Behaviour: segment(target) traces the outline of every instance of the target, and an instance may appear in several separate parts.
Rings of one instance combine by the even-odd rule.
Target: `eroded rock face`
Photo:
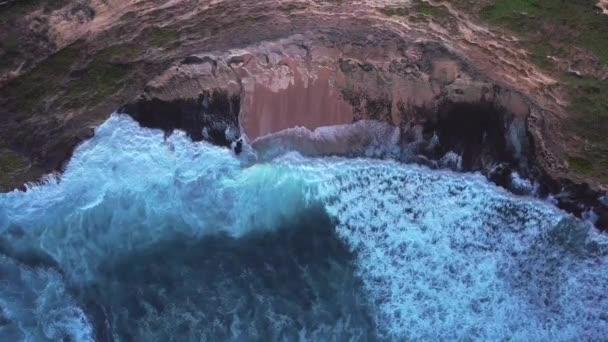
[[[21,56],[11,59],[1,74],[0,112],[5,121],[0,127],[1,145],[30,159],[44,173],[61,167],[61,161],[69,158],[72,147],[60,148],[73,137],[85,137],[116,108],[138,95],[146,86],[145,99],[197,99],[203,90],[224,89],[231,94],[242,93],[240,126],[251,139],[296,125],[310,127],[350,122],[365,118],[389,118],[398,128],[410,124],[411,108],[432,107],[445,100],[470,102],[483,97],[502,96],[489,102],[518,102],[509,109],[516,114],[515,107],[526,109],[526,100],[506,89],[514,89],[529,96],[548,112],[533,109],[530,124],[544,167],[556,176],[564,173],[562,138],[551,133],[558,130],[564,107],[558,82],[537,69],[526,59],[527,53],[514,45],[512,37],[504,37],[476,24],[446,2],[431,4],[450,13],[449,20],[422,14],[416,8],[422,1],[362,0],[358,1],[244,0],[236,4],[231,0],[197,1],[173,0],[89,0],[80,2],[58,1],[41,1],[45,6],[17,19],[6,33],[25,32],[23,36],[40,37],[18,43]],[[82,84],[89,84],[110,70],[117,81],[103,79],[106,91],[101,94],[83,89]],[[21,96],[46,75],[44,65],[50,63],[55,73],[46,87]],[[463,64],[462,59],[475,66],[475,73]],[[37,29],[30,26],[35,23],[44,23]],[[500,91],[492,90],[498,82]]]
[[[197,98],[180,98],[169,101],[163,101],[155,98],[151,100],[141,99],[122,108],[121,111],[129,113],[144,127],[161,128],[168,134],[172,133],[176,129],[184,131],[195,141],[207,140],[217,145],[229,146],[232,141],[240,135],[238,120],[240,108],[240,99],[239,94],[231,94],[225,90],[216,88],[211,90],[203,90]]]
[[[195,140],[205,139],[241,151],[243,141],[250,143],[262,159],[269,158],[285,149],[294,149],[309,155],[363,155],[375,157],[389,157],[408,162],[417,162],[436,168],[449,168],[465,171],[480,171],[496,183],[518,193],[562,194],[555,197],[559,206],[580,216],[590,209],[598,207],[598,194],[586,187],[586,191],[567,191],[567,184],[549,179],[537,157],[532,130],[533,113],[541,109],[528,98],[504,84],[489,80],[471,66],[466,58],[440,43],[421,39],[411,40],[385,32],[350,37],[347,41],[333,32],[299,34],[275,41],[267,41],[238,49],[194,54],[178,62],[150,82],[136,102],[122,108],[145,126],[162,128],[169,132],[175,129],[183,129]],[[529,179],[532,183],[523,186],[519,177]],[[533,182],[544,184],[534,188]]]
[[[602,13],[608,15],[608,0],[598,0],[598,2],[596,5],[600,10],[601,8]]]
[[[482,171],[497,183],[515,189],[512,173],[542,181],[548,193],[564,193],[569,183],[559,180],[572,174],[564,161],[570,142],[561,129],[567,103],[558,81],[535,67],[511,37],[500,35],[476,23],[445,1],[423,1],[450,13],[450,21],[422,14],[414,8],[421,2],[377,0],[346,1],[244,0],[237,4],[230,0],[198,1],[172,0],[90,0],[79,2],[62,2],[55,6],[37,10],[18,20],[14,31],[28,31],[24,37],[43,37],[25,57],[12,60],[0,76],[0,118],[0,146],[31,159],[34,172],[0,184],[6,190],[58,168],[68,159],[73,148],[115,109],[121,106],[145,126],[186,130],[194,140],[205,139],[240,150],[244,140],[259,148],[271,145],[274,138],[295,139],[284,131],[296,127],[297,145],[304,143],[315,153],[346,154],[354,145],[363,150],[372,145],[391,144],[406,152],[395,157],[438,167]],[[340,130],[342,139],[328,139],[327,130],[315,131],[319,127],[357,123],[371,121],[383,123],[375,128],[388,134],[384,142],[364,124]],[[23,97],[23,90],[30,89],[46,76],[45,62],[51,63],[55,74],[49,85]],[[84,91],[82,84],[104,83],[104,92]],[[561,196],[568,199],[598,197],[585,191],[570,192],[586,195]],[[595,189],[604,186],[595,179],[590,180]],[[116,80],[101,77],[110,70]]]
[[[463,57],[436,42],[423,40],[409,40],[385,33],[373,35],[373,30],[368,34],[348,40],[337,40],[334,33],[311,33],[222,52],[210,52],[190,56],[177,63],[149,83],[134,105],[124,107],[145,125],[168,129],[183,128],[195,139],[203,138],[202,129],[214,131],[216,136],[226,130],[225,124],[212,128],[211,123],[225,121],[235,131],[246,135],[249,141],[290,128],[299,126],[312,130],[325,126],[349,124],[361,120],[375,120],[385,122],[400,129],[405,143],[418,143],[438,138],[439,144],[431,149],[413,149],[412,154],[422,154],[437,160],[450,151],[463,157],[462,167],[467,170],[487,170],[496,163],[505,162],[523,171],[528,169],[529,148],[526,121],[530,113],[531,102],[515,91],[486,79],[470,67]],[[222,94],[235,102],[231,109],[215,110],[213,114],[199,115],[197,123],[192,123],[196,111],[201,112],[206,98],[205,94]]]

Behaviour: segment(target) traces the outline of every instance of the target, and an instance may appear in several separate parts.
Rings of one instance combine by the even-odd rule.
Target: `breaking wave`
[[[261,164],[234,157],[230,150],[190,141],[182,132],[166,137],[160,131],[141,128],[127,116],[115,115],[96,130],[95,137],[79,146],[61,178],[49,177],[43,184],[31,185],[27,192],[14,191],[0,196],[0,340],[55,341],[65,339],[76,341],[326,340],[601,340],[608,336],[608,241],[604,235],[540,200],[513,195],[487,182],[481,175],[440,171],[384,160],[305,157],[292,151]]]

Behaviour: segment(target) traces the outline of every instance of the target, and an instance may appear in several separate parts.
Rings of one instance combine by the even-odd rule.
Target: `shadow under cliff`
[[[228,146],[239,138],[240,132],[238,121],[238,117],[240,110],[240,96],[236,94],[230,94],[223,90],[216,89],[209,91],[203,91],[197,99],[178,99],[170,101],[165,101],[155,98],[149,100],[141,99],[122,107],[119,112],[128,113],[144,127],[161,129],[169,134],[177,129],[185,131],[193,141],[207,140],[217,145]]]
[[[543,198],[551,197],[558,207],[581,218],[588,218],[589,213],[596,215],[595,224],[602,229],[608,229],[608,207],[600,200],[602,193],[594,190],[587,184],[576,184],[566,179],[555,179],[549,176],[537,161],[534,140],[528,129],[527,117],[516,114],[494,100],[483,100],[466,102],[442,101],[433,106],[409,108],[410,124],[399,128],[402,137],[401,146],[411,150],[413,157],[404,161],[421,163],[433,168],[449,168],[455,171],[481,172],[492,182],[517,194],[537,196]],[[241,97],[237,94],[229,94],[226,90],[216,89],[204,92],[196,99],[180,99],[169,101],[155,99],[140,99],[123,107],[121,111],[130,115],[144,127],[159,128],[169,134],[176,129],[183,130],[195,141],[206,140],[218,145],[230,147],[237,153],[241,152],[244,144],[239,120]],[[458,160],[446,162],[446,156],[457,156]]]
[[[593,189],[587,184],[577,184],[565,178],[555,179],[542,169],[537,161],[534,140],[529,131],[527,120],[519,118],[506,108],[493,102],[480,101],[476,103],[461,103],[443,102],[435,110],[423,109],[426,117],[433,118],[424,124],[424,137],[428,142],[436,135],[439,143],[433,144],[431,148],[420,151],[431,160],[437,161],[451,151],[460,156],[460,164],[454,169],[460,171],[478,171],[484,174],[490,181],[515,193],[533,195],[543,198],[550,196],[556,206],[580,218],[588,218],[589,213],[593,212],[595,224],[599,229],[608,229],[608,206],[601,202],[602,193]],[[527,189],[522,189],[520,180],[526,180],[530,182]]]

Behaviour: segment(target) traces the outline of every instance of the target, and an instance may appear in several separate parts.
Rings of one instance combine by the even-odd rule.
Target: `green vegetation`
[[[3,50],[3,54],[0,57],[0,71],[5,71],[6,69],[10,69],[14,67],[15,61],[19,55],[19,44],[18,35],[14,32],[9,32],[0,42],[0,49]]]
[[[581,147],[579,155],[575,158],[570,158],[570,164],[576,172],[587,175],[599,177],[604,180],[608,180],[608,82],[589,78],[582,78],[572,75],[565,75],[562,80],[571,88],[571,99],[570,111],[576,115],[569,121],[569,126],[573,132],[582,138],[586,141],[585,146]]]
[[[570,48],[579,47],[588,50],[604,64],[608,64],[608,17],[600,12],[595,6],[596,0],[494,0],[492,4],[484,8],[480,13],[481,18],[491,24],[511,30],[519,35],[524,46],[532,53],[531,60],[541,68],[558,73],[556,64],[546,56],[553,56],[569,59]],[[570,93],[571,101],[569,111],[574,115],[565,123],[567,132],[579,136],[586,143],[577,150],[576,157],[570,156],[568,160],[572,170],[582,175],[597,177],[604,181],[608,181],[608,82],[596,79],[591,76],[580,77],[566,73],[561,80]]]
[[[3,4],[0,8],[0,73],[4,73],[15,69],[25,60],[32,59],[27,55],[38,53],[31,50],[32,46],[37,44],[32,42],[32,36],[24,34],[27,30],[26,27],[32,23],[18,20],[25,18],[32,12],[42,10],[45,14],[62,7],[70,1],[68,0],[0,0]]]
[[[590,146],[583,146],[580,150],[576,152],[576,156],[571,156],[567,159],[571,169],[579,175],[594,177],[603,182],[608,181],[608,146],[606,143]]]
[[[571,75],[566,75],[563,79],[570,87],[572,96],[571,109],[575,112],[583,115],[582,123],[586,133],[590,133],[589,139],[598,141],[605,140],[608,144],[608,82],[589,78],[583,78]]]
[[[123,57],[131,58],[143,52],[133,47],[123,46],[113,46],[99,52],[84,70],[71,71],[78,66],[80,59],[80,50],[76,47],[69,47],[60,51],[29,72],[15,80],[13,86],[9,88],[12,97],[16,98],[20,110],[24,112],[30,112],[36,109],[44,98],[53,93],[60,93],[66,77],[72,78],[65,87],[65,100],[72,106],[81,105],[85,103],[91,103],[95,104],[118,91],[123,86],[123,81],[130,71],[130,66],[112,62],[116,59]]]
[[[69,104],[79,106],[85,103],[97,104],[105,98],[114,94],[122,88],[124,79],[130,74],[131,67],[126,64],[113,63],[113,59],[127,57],[126,55],[135,55],[142,52],[134,48],[129,48],[123,45],[119,45],[110,47],[100,51],[84,70],[77,72],[79,77],[73,80],[68,83],[66,97]]]
[[[414,8],[404,7],[389,7],[379,8],[378,10],[382,13],[388,16],[400,16],[404,17],[412,13],[418,13],[422,14],[426,16],[435,17],[443,17],[449,14],[447,10],[442,6],[433,6],[425,2],[417,1]]]
[[[378,8],[378,12],[379,11],[385,15],[390,16],[407,16],[412,11],[408,8],[404,7],[385,7],[381,8]]]
[[[555,67],[554,62],[547,57],[550,56],[554,56],[563,54],[563,50],[548,43],[543,41],[530,44],[529,43],[528,50],[533,54],[530,56],[533,63],[546,70],[553,70]]]
[[[136,58],[143,54],[144,49],[133,45],[127,44],[117,44],[119,45],[114,45],[101,50],[95,55],[95,59],[99,61],[105,61],[109,62],[118,61],[125,61],[131,59]]]
[[[98,64],[92,63],[83,73],[80,78],[73,80],[68,83],[66,97],[71,105],[80,105],[86,102],[96,104],[121,89],[123,85],[123,79],[129,74],[129,68],[126,66],[107,63],[100,63]]]
[[[68,47],[61,50],[47,59],[47,60],[37,68],[48,77],[51,76],[59,76],[64,74],[68,72],[71,68],[78,60],[80,56],[80,50],[76,47]]]
[[[4,183],[9,181],[12,174],[29,166],[28,160],[24,157],[17,154],[9,150],[4,149],[0,149],[0,183]]]
[[[416,6],[416,10],[421,13],[427,16],[438,17],[444,16],[448,14],[447,10],[442,6],[433,6],[425,2],[421,2]]]
[[[593,163],[590,161],[584,158],[578,157],[570,157],[568,161],[571,168],[576,172],[585,175],[590,175],[593,171]]]
[[[74,47],[68,47],[51,56],[43,63],[24,75],[15,80],[13,86],[9,87],[10,95],[18,100],[20,107],[24,112],[33,110],[39,105],[42,98],[47,94],[56,90],[53,84],[69,72],[72,66],[77,62],[80,55],[78,49]]]
[[[0,43],[0,47],[6,51],[9,52],[15,52],[18,50],[19,42],[19,38],[17,33],[15,32],[10,32]]]
[[[70,0],[15,0],[6,5],[5,5],[0,13],[0,24],[6,24],[10,23],[15,19],[23,16],[37,9],[42,8],[46,11],[51,11],[60,8]]]
[[[174,42],[179,40],[179,33],[171,29],[165,28],[156,27],[151,29],[144,31],[143,36],[152,46],[157,47],[161,47],[169,45]]]
[[[42,103],[43,99],[50,98],[52,94],[58,94],[61,101],[65,101],[70,107],[76,107],[88,104],[96,104],[105,98],[112,95],[121,89],[125,80],[130,74],[132,67],[127,63],[128,59],[135,58],[143,53],[143,49],[129,45],[123,44],[109,47],[98,52],[89,64],[83,69],[77,70],[82,63],[80,52],[82,50],[80,45],[65,48],[49,58],[38,66],[14,81],[12,86],[7,88],[9,92],[9,96],[15,98],[21,112],[26,113],[36,110]]]
[[[561,44],[572,46],[579,46],[589,49],[604,63],[608,63],[608,19],[594,7],[596,1],[592,0],[496,0],[494,4],[484,9],[481,13],[481,17],[490,22],[507,28],[515,32],[527,35],[536,34],[544,40],[552,38]]]
[[[24,0],[22,1],[16,1],[11,4],[4,7],[0,13],[0,24],[10,23],[13,19],[28,13],[34,10],[44,2],[44,3],[47,1],[37,0]]]
[[[291,13],[297,11],[305,10],[309,7],[308,6],[304,4],[294,3],[287,3],[285,4],[281,4],[279,8],[280,8],[280,10],[286,13]]]

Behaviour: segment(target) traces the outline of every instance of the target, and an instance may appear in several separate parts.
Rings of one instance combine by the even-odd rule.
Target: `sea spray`
[[[344,338],[356,340],[448,340],[469,338],[483,340],[598,340],[607,335],[608,252],[605,236],[546,203],[532,198],[516,196],[491,184],[480,174],[462,174],[384,160],[331,157],[310,158],[286,150],[255,163],[237,158],[229,149],[193,142],[180,132],[167,137],[160,131],[143,129],[126,116],[115,115],[97,129],[95,137],[78,147],[64,174],[28,189],[0,195],[0,237],[23,251],[34,250],[45,262],[34,262],[21,252],[3,250],[2,267],[16,269],[15,274],[41,274],[8,278],[9,286],[0,291],[1,337],[88,340],[95,333],[123,340],[189,340],[292,339],[327,340]],[[33,316],[9,315],[37,303],[49,303],[48,298],[59,304],[40,306]]]

